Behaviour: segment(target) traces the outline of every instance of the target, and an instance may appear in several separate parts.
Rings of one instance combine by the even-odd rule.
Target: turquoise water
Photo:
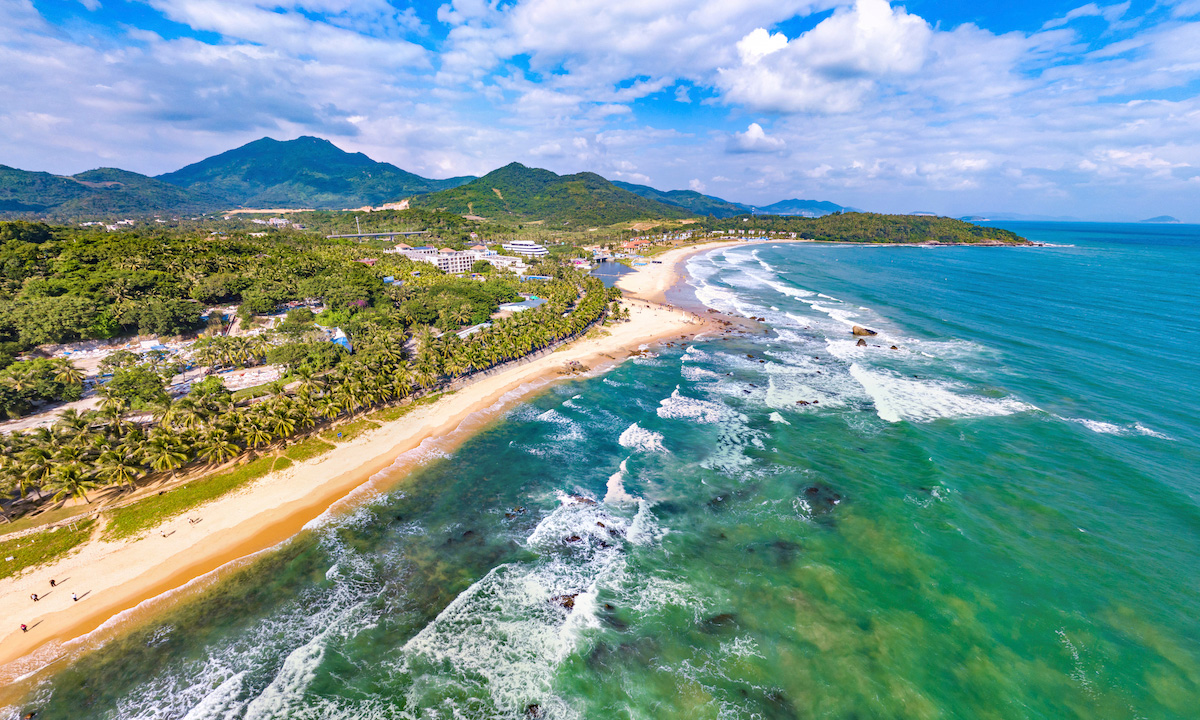
[[[156,621],[88,653],[46,679],[16,713],[36,709],[46,718],[1191,718],[1200,702],[1200,416],[1191,395],[1200,384],[1195,313],[1200,304],[1200,227],[1011,224],[1022,235],[1067,247],[994,249],[756,245],[722,250],[690,260],[695,297],[718,310],[764,320],[748,330],[663,349],[596,376],[558,384],[504,414],[449,456],[432,456],[397,490],[306,533]],[[848,331],[855,323],[880,332],[861,348]]]

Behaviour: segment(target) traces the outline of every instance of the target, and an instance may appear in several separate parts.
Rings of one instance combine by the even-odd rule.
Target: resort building
[[[448,248],[442,248],[437,255],[429,258],[421,258],[436,265],[442,271],[451,274],[458,274],[470,272],[475,262],[479,259],[477,254],[472,251],[458,251]]]
[[[503,248],[509,252],[532,257],[538,257],[545,256],[549,253],[546,248],[532,241],[524,240],[517,240],[512,242],[503,244]]]

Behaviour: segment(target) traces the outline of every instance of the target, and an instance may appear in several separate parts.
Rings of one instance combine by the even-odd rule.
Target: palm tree
[[[148,463],[153,469],[159,472],[171,472],[171,477],[174,478],[174,471],[185,464],[188,458],[180,445],[173,442],[171,438],[160,435],[151,439],[145,447],[145,456]]]
[[[240,447],[233,442],[225,430],[213,430],[203,436],[198,447],[197,456],[208,462],[219,463],[237,456],[241,451]]]
[[[248,444],[255,449],[269,444],[274,441],[274,437],[266,427],[266,422],[260,417],[247,415],[243,420],[242,429],[242,434]]]
[[[56,382],[68,385],[81,385],[84,377],[84,373],[68,360],[63,359],[55,361],[55,368],[56,372],[54,378]]]
[[[86,503],[90,504],[90,500],[85,491],[100,488],[99,484],[90,479],[88,475],[76,464],[70,464],[60,467],[55,473],[48,488],[54,492],[52,500],[56,502],[71,497],[82,498]]]
[[[109,450],[102,453],[97,460],[99,471],[98,475],[109,484],[134,488],[134,481],[143,475],[142,467],[130,457],[116,450]]]

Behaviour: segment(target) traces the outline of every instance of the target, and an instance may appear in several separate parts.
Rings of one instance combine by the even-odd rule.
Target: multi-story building
[[[517,254],[533,257],[537,257],[546,256],[549,251],[544,247],[532,241],[524,240],[517,240],[512,242],[503,244],[504,249]]]

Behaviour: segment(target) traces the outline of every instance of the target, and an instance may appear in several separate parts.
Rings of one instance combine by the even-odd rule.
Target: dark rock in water
[[[878,334],[876,331],[856,325],[854,325],[851,331],[853,335],[858,336],[874,336]]]
[[[576,543],[581,541],[583,539],[578,535],[571,535],[564,538],[563,543]]]
[[[587,665],[594,670],[617,669],[625,670],[631,667],[646,666],[651,664],[658,653],[658,643],[652,638],[643,636],[635,640],[614,646],[602,642],[597,644],[587,658]]]
[[[752,354],[748,354],[745,356],[749,359],[754,359],[754,357]]]
[[[513,509],[505,513],[504,517],[507,519],[512,519],[520,515],[524,514],[526,510],[524,506],[513,508]]]
[[[596,525],[602,528],[606,528],[607,526],[602,522],[598,521],[597,520]]]
[[[581,495],[573,494],[569,496],[569,497],[577,502],[588,505],[596,505],[597,501],[591,498]]]
[[[889,348],[892,350],[899,350],[898,346],[894,345],[893,345]]]
[[[471,537],[475,535],[475,531],[471,530],[468,530],[463,533],[462,532],[462,537],[467,538]]]
[[[819,400],[814,400],[813,399],[812,404],[819,404]]]
[[[706,619],[702,624],[702,631],[709,633],[715,633],[730,630],[736,627],[737,623],[737,618],[735,614],[731,613],[720,613]]]
[[[860,338],[856,343],[856,347],[866,347],[867,345],[866,341],[864,339]]]
[[[552,603],[569,611],[573,609],[575,603],[575,599],[578,595],[578,593],[561,595],[551,598]]]
[[[802,550],[802,546],[796,543],[786,540],[779,539],[773,542],[770,546],[776,557],[777,562],[782,565],[789,565]]]
[[[798,720],[802,717],[780,689],[772,689],[765,692],[763,698],[764,716],[765,720]]]
[[[760,359],[759,362],[761,363],[765,363],[765,360]]]
[[[543,718],[544,714],[539,704],[533,703],[535,704],[530,704],[526,707],[525,712],[526,717],[533,718]]]
[[[658,503],[654,505],[654,512],[661,517],[681,514],[687,511],[686,507],[670,501]]]
[[[842,500],[842,496],[832,489],[820,484],[807,486],[803,490],[803,496],[814,514],[826,514],[832,511]]]

